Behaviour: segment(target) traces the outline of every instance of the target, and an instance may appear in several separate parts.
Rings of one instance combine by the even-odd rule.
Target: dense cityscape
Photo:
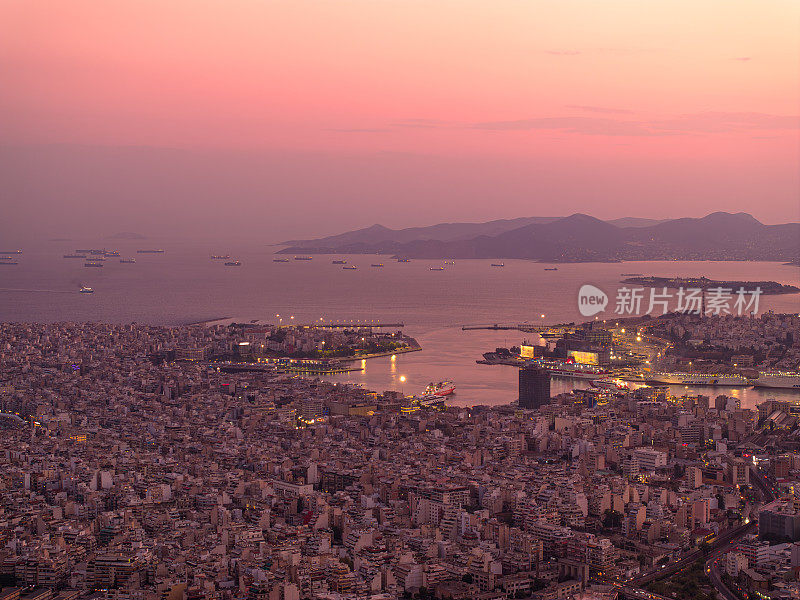
[[[771,400],[747,410],[734,395],[673,394],[664,386],[579,390],[550,397],[549,374],[536,368],[520,369],[520,402],[498,406],[428,406],[403,393],[370,391],[259,367],[225,372],[231,357],[268,345],[277,328],[229,325],[159,326],[58,323],[49,325],[5,324],[0,329],[0,420],[3,443],[0,449],[0,598],[229,599],[451,598],[565,600],[659,600],[672,597],[795,598],[800,594],[800,473],[798,411],[794,402]],[[730,322],[721,316],[699,329],[676,318],[667,329],[677,339],[711,338],[718,347],[747,333],[742,324],[721,335]],[[305,349],[321,348],[323,340],[355,341],[349,334],[306,333]],[[798,337],[788,341],[785,327],[776,329],[774,338],[789,347],[780,357],[797,356]],[[776,320],[796,325],[797,316],[764,315],[760,329]],[[290,329],[271,346],[300,340]]]

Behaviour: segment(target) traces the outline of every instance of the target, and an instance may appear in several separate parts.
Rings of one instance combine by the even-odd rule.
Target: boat
[[[581,379],[586,379],[593,380],[606,378],[612,375],[612,372],[596,365],[590,365],[579,363],[548,359],[537,359],[528,362],[529,365],[541,368],[549,372],[553,376]]]
[[[433,271],[441,271],[445,270],[444,267],[430,267],[430,270]]]
[[[214,260],[226,260],[231,258],[230,255],[211,255],[211,259]]]
[[[371,264],[371,267],[384,267],[384,264],[382,263],[375,263]]]
[[[397,261],[399,263],[409,263],[410,261],[410,259],[406,258],[398,258]]]
[[[347,262],[346,260],[334,260],[333,259],[332,264],[339,264],[343,265],[348,263]]]
[[[443,408],[445,404],[445,397],[431,394],[425,394],[420,397],[415,397],[411,400],[413,404],[420,407],[431,408]]]
[[[291,261],[287,258],[275,258],[274,257],[273,262],[277,262],[284,263],[289,262]]]
[[[494,267],[504,267],[504,263],[491,263],[491,266]]]
[[[556,271],[559,269],[556,267],[545,267],[544,270],[547,271]]]
[[[104,264],[101,262],[95,261],[89,261],[91,262],[86,262],[83,267],[104,267]]]
[[[165,253],[165,249],[140,249],[142,250],[137,250],[137,253],[144,254],[148,254]]]
[[[81,286],[80,290],[78,291],[81,293],[86,293],[84,294],[92,293],[94,292],[93,288],[85,286]]]
[[[241,266],[242,262],[238,260],[234,260],[232,261],[228,261],[224,263],[224,266]]]
[[[134,258],[122,258],[118,261],[121,263],[126,264],[131,264],[136,263],[136,259]]]
[[[346,270],[357,270],[357,267],[353,265],[346,265],[342,267],[342,268]]]
[[[62,256],[64,257],[62,258],[68,259],[72,259],[76,258],[85,259],[87,255],[83,254],[66,254]],[[0,257],[0,259],[5,259],[5,257]]]
[[[312,260],[313,257],[309,256],[296,256],[295,255],[294,260],[303,261],[308,261]]]
[[[429,396],[444,397],[455,393],[455,384],[449,380],[438,382],[439,383],[431,383],[425,388],[424,396]]]
[[[792,389],[800,390],[800,373],[796,372],[782,371],[772,371],[768,372],[760,372],[758,377],[753,384],[757,387]]]
[[[692,386],[706,386],[749,387],[754,385],[754,381],[743,376],[739,375],[672,372],[665,373],[655,372],[647,376],[647,380],[662,384]]]

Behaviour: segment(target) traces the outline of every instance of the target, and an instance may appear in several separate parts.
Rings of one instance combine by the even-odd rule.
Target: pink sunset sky
[[[766,223],[800,221],[800,4],[795,0],[652,0],[62,0],[47,2],[10,0],[0,5],[0,177],[4,182],[4,215],[0,234],[104,234],[132,230],[151,235],[259,235],[266,240],[334,233],[379,222],[392,227],[459,221],[584,212],[601,218],[700,216],[716,210],[747,211]]]

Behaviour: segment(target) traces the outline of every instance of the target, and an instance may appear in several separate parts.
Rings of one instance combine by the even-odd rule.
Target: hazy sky
[[[147,234],[259,236],[266,240],[331,233],[379,222],[394,227],[453,221],[586,212],[602,218],[625,216],[699,216],[715,210],[748,211],[764,222],[800,221],[800,3],[795,0],[132,0],[4,0],[0,5],[0,177],[3,204],[0,235],[104,235],[129,229]]]

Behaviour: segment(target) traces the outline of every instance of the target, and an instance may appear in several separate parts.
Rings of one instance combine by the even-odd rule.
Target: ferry
[[[231,258],[230,255],[212,255],[211,258],[213,260],[227,260]]]
[[[444,267],[430,267],[430,270],[433,271],[441,271],[445,270]]]
[[[424,396],[431,396],[444,397],[455,393],[455,384],[451,381],[447,380],[436,383],[431,383],[425,388]]]
[[[296,256],[295,255],[294,260],[303,261],[308,261],[312,260],[313,257],[309,256]]]
[[[78,292],[86,294],[95,292],[94,291],[93,288],[85,286],[81,286],[80,291]]]
[[[590,380],[590,385],[595,388],[616,391],[624,391],[632,389],[629,383],[620,379],[605,378],[601,379]]]
[[[86,259],[86,255],[84,254],[67,254],[63,255],[63,258],[68,259],[72,259],[77,258],[82,259]],[[0,259],[4,259],[4,257],[0,257]]]
[[[612,375],[612,372],[596,365],[590,365],[565,361],[537,359],[528,362],[528,364],[544,369],[554,376],[581,379],[586,379],[593,380],[606,378]]]
[[[383,263],[375,263],[371,264],[371,267],[377,267],[381,268],[385,266],[384,265]]]
[[[445,397],[430,394],[426,394],[419,397],[414,397],[412,401],[413,404],[420,407],[431,408],[443,408],[445,404]]]
[[[357,266],[351,265],[346,265],[342,267],[345,270],[357,270]]]
[[[504,263],[491,263],[491,266],[494,267],[504,267]]]
[[[102,262],[92,261],[90,262],[86,262],[83,267],[96,267],[100,268],[105,266]]]
[[[680,372],[660,373],[656,372],[651,374],[647,379],[653,382],[671,385],[698,386],[703,386],[750,387],[754,385],[754,381],[743,376],[739,375],[708,374],[696,373],[684,373]]]
[[[132,264],[136,263],[136,259],[134,258],[122,258],[118,261],[121,263],[126,264]]]
[[[346,260],[334,260],[333,259],[332,264],[339,264],[343,265],[348,263],[347,262]]]
[[[758,377],[753,384],[757,387],[792,389],[800,390],[800,373],[796,372],[782,371],[772,371],[768,372],[760,372]]]
[[[237,260],[232,260],[234,261],[229,261],[224,263],[224,266],[241,266],[241,261]]]
[[[273,261],[274,262],[286,263],[291,261],[287,258],[274,258]]]

